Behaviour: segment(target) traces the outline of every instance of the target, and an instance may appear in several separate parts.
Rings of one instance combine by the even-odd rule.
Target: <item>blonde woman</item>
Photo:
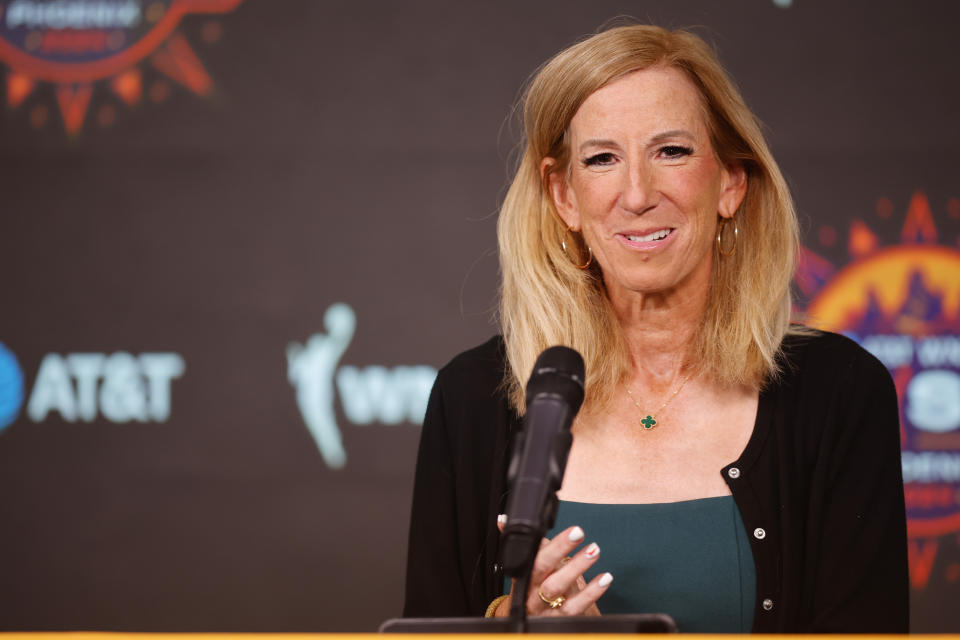
[[[559,53],[540,70],[528,88],[524,104],[526,150],[500,213],[498,230],[502,271],[501,336],[455,358],[438,376],[424,424],[417,466],[410,539],[405,616],[506,615],[510,602],[497,566],[498,516],[505,509],[507,452],[525,409],[522,387],[539,352],[560,343],[578,349],[586,362],[586,400],[572,427],[574,439],[562,488],[557,523],[536,557],[526,606],[530,616],[666,611],[683,631],[732,632],[874,631],[907,632],[908,605],[905,525],[895,390],[885,368],[852,341],[792,324],[790,291],[798,226],[789,191],[752,114],[707,44],[689,32],[635,25],[606,30]]]

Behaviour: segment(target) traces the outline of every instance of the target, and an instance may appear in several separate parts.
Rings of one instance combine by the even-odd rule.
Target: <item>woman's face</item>
[[[575,231],[580,231],[602,269],[607,290],[612,299],[629,292],[662,293],[687,289],[695,291],[709,286],[712,244],[716,235],[718,214],[731,218],[744,196],[747,182],[742,167],[722,167],[712,147],[697,88],[679,69],[656,67],[630,73],[591,94],[573,117],[569,127],[570,175],[550,175],[550,191],[562,219]],[[540,169],[545,170],[553,161],[548,157]]]

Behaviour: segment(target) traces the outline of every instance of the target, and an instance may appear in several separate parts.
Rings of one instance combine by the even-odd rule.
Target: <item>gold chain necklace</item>
[[[667,406],[682,389],[690,378],[693,372],[689,373],[677,388],[663,403],[653,414],[647,414],[640,422],[645,430],[651,430],[659,423],[655,416],[667,407]],[[643,408],[633,395],[630,390],[629,386],[625,386],[628,395],[639,410],[640,408],[641,413],[645,413]]]

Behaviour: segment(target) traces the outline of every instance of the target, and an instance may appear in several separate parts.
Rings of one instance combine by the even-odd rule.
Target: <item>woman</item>
[[[498,229],[503,280],[501,314],[503,336],[459,356],[441,371],[431,397],[421,439],[413,504],[405,616],[506,615],[510,603],[497,567],[498,519],[506,502],[505,468],[508,446],[524,411],[523,385],[539,352],[555,343],[576,348],[586,360],[586,400],[572,427],[574,439],[562,488],[557,525],[537,555],[526,605],[530,615],[660,611],[674,615],[681,631],[907,631],[906,543],[896,398],[890,376],[877,360],[841,336],[790,325],[790,290],[798,228],[788,189],[749,110],[707,45],[688,32],[635,25],[606,30],[556,55],[535,77],[525,96],[526,151],[501,211]]]

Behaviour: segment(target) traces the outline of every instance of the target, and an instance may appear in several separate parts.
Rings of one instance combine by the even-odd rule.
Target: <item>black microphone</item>
[[[544,533],[554,524],[557,506],[556,491],[560,488],[572,439],[570,431],[571,424],[583,401],[585,368],[583,360],[578,352],[568,347],[554,346],[543,351],[536,362],[526,388],[526,413],[508,471],[508,481],[511,492],[507,507],[507,523],[504,530],[501,559],[504,574],[513,577],[520,577],[529,570]]]

